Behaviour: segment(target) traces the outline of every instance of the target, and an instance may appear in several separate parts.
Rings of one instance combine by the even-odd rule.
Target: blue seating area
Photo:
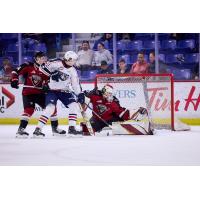
[[[172,50],[176,49],[177,42],[175,41],[177,40],[163,40],[161,43],[161,49],[166,50]]]
[[[178,80],[189,80],[193,77],[191,76],[192,72],[191,69],[186,68],[182,69],[177,68],[173,67],[170,67],[167,69],[168,73],[173,73],[175,79]]]
[[[98,72],[98,70],[83,71],[82,72],[79,70],[77,70],[79,76],[81,81],[91,81],[95,79],[96,75]]]
[[[33,57],[29,56],[23,56],[22,59],[22,63],[28,62],[32,62],[33,61]]]
[[[184,58],[185,58],[185,63],[198,63],[199,61],[199,54],[197,53],[193,53],[191,54],[186,54]]]
[[[178,42],[177,47],[177,48],[182,49],[191,49],[195,48],[195,40],[193,39],[190,39],[186,40],[182,40]]]
[[[179,78],[182,76],[186,78],[193,77],[188,75],[184,75],[188,73],[193,73],[198,71],[199,54],[198,50],[199,46],[198,34],[184,34],[178,37],[174,34],[168,33],[160,33],[158,36],[159,60],[165,63],[169,66],[172,66],[176,68],[174,72],[178,78],[178,71],[182,74]],[[155,48],[155,33],[135,33],[128,39],[124,39],[117,42],[117,62],[122,58],[125,60],[129,67],[135,62],[137,61],[137,55],[139,52],[143,52],[145,56],[145,60],[149,62],[149,56],[150,52],[154,52]],[[0,56],[0,61],[1,63],[4,57],[9,57],[13,64],[18,65],[18,33],[12,33],[8,34],[3,32],[0,36],[1,47]],[[36,51],[42,51],[48,53],[46,43],[45,45],[46,40],[38,40],[38,38],[29,38],[31,34],[22,39],[22,62],[31,61],[33,56]],[[81,73],[82,80],[91,80],[96,74],[96,70],[92,70],[91,72],[84,73],[86,72]],[[111,44],[106,42],[104,46],[112,52]]]
[[[9,53],[10,52],[14,52],[14,53],[18,52],[18,44],[9,44],[7,48],[7,52]]]

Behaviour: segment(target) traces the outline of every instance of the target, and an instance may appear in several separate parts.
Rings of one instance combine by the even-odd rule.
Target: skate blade
[[[78,134],[77,135],[71,134],[66,134],[66,137],[71,138],[82,138],[83,136],[84,135]]]
[[[53,133],[53,136],[60,137],[66,137],[66,134]]]
[[[24,136],[20,135],[16,135],[16,138],[19,139],[28,139],[29,136],[25,135]]]
[[[38,136],[34,135],[30,138],[35,139],[42,139],[46,137],[44,136]]]

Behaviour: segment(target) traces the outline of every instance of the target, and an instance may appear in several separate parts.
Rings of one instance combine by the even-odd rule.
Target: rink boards
[[[191,125],[200,124],[200,88],[199,86],[200,82],[196,81],[189,81],[185,82],[174,82],[174,97],[175,117],[176,117]],[[20,116],[23,112],[22,97],[22,86],[19,90],[11,88],[9,84],[0,84],[0,124],[15,124],[19,123]],[[126,86],[120,88],[116,91],[116,95],[120,100],[120,104],[130,109],[139,106],[138,102],[142,103],[141,95],[138,95],[137,89],[140,88],[135,85],[134,87],[130,87]],[[57,106],[58,113],[58,117],[61,124],[66,124],[67,122],[68,111],[59,101]],[[37,105],[36,111],[29,123],[36,123],[38,118],[42,113],[42,109]],[[158,117],[162,117],[164,113],[170,112],[163,109],[168,109],[167,107],[157,106],[160,107],[156,114]],[[90,90],[94,88],[94,83],[82,83],[83,90]],[[153,100],[153,104],[158,104],[162,105],[162,98],[160,97],[158,92],[155,96]],[[81,121],[81,115],[78,116],[79,122]],[[153,85],[154,89],[157,85]]]

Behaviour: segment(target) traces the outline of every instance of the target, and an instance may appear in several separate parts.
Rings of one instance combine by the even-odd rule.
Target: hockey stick
[[[30,86],[28,85],[21,85],[21,87],[26,88],[30,88],[43,90],[42,89],[41,87]]]
[[[84,105],[82,105],[79,103],[78,102],[80,110],[83,118],[85,122],[85,124],[90,134],[91,135],[95,135],[95,132],[94,132],[90,122],[86,116],[86,115],[85,111],[87,109],[88,105],[90,103],[86,104],[87,108],[86,106],[86,109],[84,107]]]
[[[108,123],[96,112],[88,105],[86,103],[87,106],[98,118],[109,127],[110,130],[112,130],[112,126]],[[85,103],[84,102],[84,104],[85,104]]]

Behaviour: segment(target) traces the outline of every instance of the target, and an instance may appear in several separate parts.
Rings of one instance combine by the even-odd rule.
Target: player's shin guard
[[[25,108],[24,112],[21,117],[20,124],[18,130],[16,134],[16,137],[28,137],[29,135],[25,130],[28,124],[28,122],[30,118],[30,117],[33,113],[34,112],[34,108]]]
[[[24,109],[24,113],[22,114],[19,128],[21,128],[25,129],[27,127],[28,123],[28,122],[34,111],[34,108],[30,107],[32,108],[26,108]]]
[[[54,114],[55,109],[55,105],[51,104],[47,105],[47,106],[44,112],[40,117],[39,119],[38,126],[37,127],[41,129],[42,129],[45,124],[46,126],[46,122],[47,123],[50,116]]]
[[[68,105],[69,109],[69,127],[68,134],[79,135],[81,134],[82,136],[82,131],[77,131],[75,127],[76,127],[77,118],[77,114],[79,110],[79,107],[77,103],[74,102]]]
[[[39,119],[38,126],[37,127],[41,129],[42,129],[45,124],[46,126],[46,122],[47,123],[49,118],[47,116],[43,115],[41,115]]]
[[[69,126],[74,126],[75,127],[76,126],[77,116],[79,109],[79,107],[77,103],[74,102],[68,105],[69,109]]]
[[[71,113],[69,115],[69,126],[76,126],[77,116],[77,114]]]

